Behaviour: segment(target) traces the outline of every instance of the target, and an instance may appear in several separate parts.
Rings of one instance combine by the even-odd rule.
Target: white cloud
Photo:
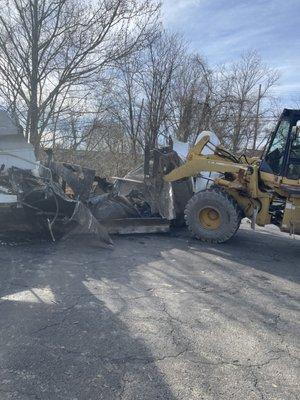
[[[164,0],[163,3],[163,15],[165,22],[170,23],[176,23],[187,14],[189,15],[192,10],[193,10],[200,5],[208,1],[206,0],[180,0],[176,1],[170,0]]]

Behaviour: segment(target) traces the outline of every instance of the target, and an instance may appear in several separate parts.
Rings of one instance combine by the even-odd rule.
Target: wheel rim
[[[221,223],[221,216],[218,210],[212,207],[206,207],[202,209],[201,209],[199,213],[199,220],[202,226],[206,229],[214,230],[219,228],[219,227]]]

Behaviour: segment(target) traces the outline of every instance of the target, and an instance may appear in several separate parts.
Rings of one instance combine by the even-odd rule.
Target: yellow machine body
[[[286,142],[282,145],[283,140],[280,135],[282,150],[274,149],[280,128],[291,117],[300,119],[300,110],[285,110],[277,126],[277,130],[273,134],[273,139],[265,158],[260,159],[233,155],[221,147],[215,147],[214,154],[206,155],[201,154],[204,147],[210,144],[210,135],[205,136],[190,150],[186,162],[181,166],[175,169],[165,176],[165,181],[172,182],[191,177],[199,177],[203,171],[215,172],[219,173],[219,177],[215,179],[213,187],[222,189],[236,202],[244,217],[250,218],[254,225],[264,226],[271,223],[276,224],[283,231],[293,234],[300,234],[300,161],[299,130],[291,129],[294,122],[290,122],[290,128],[286,135]],[[287,174],[277,174],[273,172],[265,160],[272,166],[285,159]],[[213,217],[208,204],[205,216],[202,208],[199,222],[205,222],[209,216]],[[217,223],[211,218],[211,226]],[[209,225],[205,225],[207,229],[212,229]],[[296,139],[297,145],[292,145]]]

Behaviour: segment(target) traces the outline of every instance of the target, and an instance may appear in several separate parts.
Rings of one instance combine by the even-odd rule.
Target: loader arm
[[[208,155],[206,156],[193,153],[190,158],[186,163],[172,171],[164,177],[165,181],[169,182],[173,182],[183,178],[193,177],[199,175],[199,173],[206,171],[210,172],[227,173],[225,172],[238,173],[244,170],[244,175],[247,173],[249,166],[244,164],[234,163],[230,161],[225,161],[219,157],[215,155]]]

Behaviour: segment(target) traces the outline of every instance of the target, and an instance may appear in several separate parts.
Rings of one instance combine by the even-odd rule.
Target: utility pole
[[[253,145],[252,150],[254,151],[256,149],[257,137],[258,135],[259,119],[260,104],[261,98],[261,89],[262,85],[260,84],[259,83],[259,88],[258,95],[256,112],[254,130],[254,134]]]

